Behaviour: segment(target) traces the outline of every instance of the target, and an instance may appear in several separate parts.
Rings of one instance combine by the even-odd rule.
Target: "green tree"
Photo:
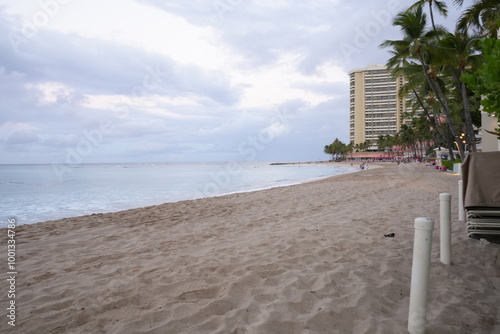
[[[440,74],[439,69],[433,62],[437,48],[436,46],[438,42],[447,32],[443,27],[437,26],[433,29],[427,30],[427,16],[423,12],[421,7],[416,7],[400,13],[399,13],[393,21],[393,25],[399,27],[403,35],[402,40],[388,40],[381,44],[381,47],[392,47],[391,52],[392,56],[387,63],[388,68],[394,68],[409,60],[421,66],[423,74],[431,90],[439,103],[442,112],[446,115],[448,128],[454,138],[458,138],[458,132],[454,123],[454,118],[452,117],[448,99],[446,95],[446,83]],[[463,151],[459,146],[461,156],[464,156]],[[451,150],[451,144],[449,148]]]
[[[500,42],[496,39],[487,38],[479,43],[483,51],[483,58],[480,66],[473,74],[464,74],[461,79],[473,90],[478,97],[482,96],[481,103],[485,111],[491,115],[496,115],[500,123]]]
[[[333,161],[333,156],[334,152],[333,154],[331,143],[330,145],[325,145],[324,148],[323,152],[326,154],[332,155],[332,159]]]
[[[382,151],[387,147],[386,136],[381,134],[381,135],[378,136],[377,143],[377,147],[379,151]]]
[[[352,155],[353,152],[355,148],[354,142],[352,141],[351,140],[347,146],[347,151]]]
[[[358,145],[360,151],[364,151],[363,152],[367,150],[371,144],[371,141],[369,140],[364,141],[366,142],[359,143],[359,147]]]
[[[331,154],[332,156],[332,160],[334,160],[336,156],[338,160],[339,159],[344,159],[346,154],[348,153],[351,148],[337,138],[330,144],[324,146],[324,150],[323,150],[325,154]],[[350,143],[351,147],[353,146]]]
[[[479,40],[479,36],[475,35],[469,35],[467,31],[462,32],[457,30],[454,34],[449,33],[440,40],[439,45],[441,49],[438,60],[438,63],[443,66],[443,69],[449,72],[453,78],[457,91],[460,92],[461,104],[463,111],[465,134],[466,132],[466,141],[469,147],[472,151],[476,151],[475,137],[471,113],[471,109],[469,101],[470,97],[470,93],[465,82],[460,80],[463,75],[478,67],[479,56],[477,44]]]
[[[423,158],[424,151],[423,150],[427,147],[429,142],[433,139],[432,130],[429,126],[429,123],[425,116],[421,115],[420,117],[416,117],[412,119],[411,124],[414,130],[415,138],[416,143],[418,143],[417,148],[418,146],[418,153],[417,155]]]
[[[404,119],[412,119],[416,117],[424,117],[427,121],[434,143],[442,143],[442,146],[453,146],[453,142],[445,144],[447,141],[442,130],[442,126],[439,126],[440,112],[440,107],[432,91],[429,86],[420,66],[412,62],[406,62],[393,69],[393,75],[397,77],[402,75],[407,81],[400,90],[399,93],[400,98],[406,98],[408,105],[412,107],[410,114],[404,116]]]
[[[415,136],[413,128],[405,124],[403,124],[400,131],[399,132],[401,140],[401,146],[405,149],[414,150],[415,138]]]
[[[341,141],[340,141],[337,137],[331,145],[332,147],[332,151],[334,155],[337,155],[337,158],[344,159],[344,156],[348,151],[347,145]]]
[[[500,1],[496,0],[475,0],[473,5],[467,8],[462,14],[457,23],[457,28],[463,31],[467,30],[471,28],[477,30],[478,33],[487,37],[495,39],[498,38],[498,31],[500,27]],[[454,0],[455,4],[462,6],[465,0]]]
[[[447,16],[447,5],[444,1],[432,0],[420,0],[416,2],[408,9],[419,8],[421,8],[427,3],[429,7],[429,12],[431,17],[431,21],[433,29],[436,30],[436,27],[434,19],[433,7],[435,7],[438,12],[445,17]]]
[[[392,135],[392,149],[393,151],[395,147],[396,149],[396,155],[399,155],[399,150],[402,146],[402,141],[400,133],[396,133],[393,137]]]
[[[389,152],[389,156],[391,156],[391,153],[393,149],[394,144],[393,146],[394,141],[393,136],[389,135],[391,134],[388,134],[384,135],[379,135],[377,141],[377,146],[379,151],[385,151],[387,148]]]

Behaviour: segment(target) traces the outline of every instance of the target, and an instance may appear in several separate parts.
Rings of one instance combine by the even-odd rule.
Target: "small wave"
[[[56,182],[50,166],[40,168],[40,178],[29,178],[24,182],[16,181],[26,174],[15,175],[9,180],[2,181],[4,185],[11,184],[8,188],[15,196],[11,202],[5,204],[1,211],[12,213],[19,213],[19,222],[23,224],[100,212],[109,212],[175,201],[261,190],[298,184],[357,170],[357,168],[333,168],[314,165],[281,167],[268,165],[263,163],[240,163],[235,171],[229,165],[209,163],[191,163],[189,164],[167,164],[153,165],[135,164],[83,165],[79,168],[89,168],[88,173],[74,173],[62,182]],[[131,178],[132,171],[119,171],[126,168],[144,169],[147,173],[138,173]],[[109,168],[115,168],[113,173]]]

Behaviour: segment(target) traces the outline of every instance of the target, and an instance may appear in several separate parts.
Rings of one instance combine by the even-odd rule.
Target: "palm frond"
[[[447,17],[448,12],[447,5],[444,1],[440,1],[434,0],[433,3],[434,7],[438,10],[439,13],[445,17]]]

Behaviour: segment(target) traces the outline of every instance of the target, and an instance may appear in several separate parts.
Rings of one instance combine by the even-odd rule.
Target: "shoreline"
[[[203,197],[198,197],[179,199],[174,199],[163,202],[140,205],[136,207],[123,207],[100,212],[90,212],[68,217],[54,218],[38,221],[32,221],[19,224],[19,226],[24,225],[30,225],[75,218],[95,215],[100,214],[114,213],[131,210],[147,208],[169,203],[174,203],[197,200],[206,198],[226,196],[236,194],[252,192],[266,190],[276,188],[292,186],[321,180],[327,178],[350,173],[357,171],[353,171],[351,172],[345,172],[340,174],[317,177],[306,179],[293,183],[280,185],[272,185],[260,188],[257,188],[249,190],[238,190],[227,192],[221,191],[221,193],[214,194]],[[286,165],[321,164],[319,163],[311,163],[296,162],[292,163],[286,163]],[[343,165],[347,166],[347,163],[332,162],[326,161],[324,162],[333,165]],[[11,218],[18,220],[18,217],[12,215],[6,217]],[[0,226],[0,230],[6,229],[7,223],[5,223],[4,226]],[[263,164],[269,165],[273,165],[273,163],[263,162]],[[113,164],[104,164],[107,165],[115,165]],[[142,165],[142,163],[138,163],[138,165]],[[280,163],[277,165],[285,165]],[[99,166],[103,164],[95,164]]]
[[[457,175],[440,172],[420,164],[382,164],[384,168],[375,168],[285,187],[164,204],[144,208],[17,226],[16,231],[19,273],[16,298],[18,303],[16,330],[31,333],[47,332],[142,333],[404,333],[407,323],[414,219],[425,215],[437,222],[439,218],[439,192],[452,193],[452,266],[444,266],[439,261],[438,226],[434,229],[431,264],[427,331],[431,333],[491,333],[500,329],[497,305],[500,294],[500,245],[483,243],[467,237],[464,223],[457,220]],[[15,333],[3,320],[0,326],[2,333]],[[6,308],[6,296],[0,296],[0,306]],[[389,233],[396,233],[394,238],[383,237]]]

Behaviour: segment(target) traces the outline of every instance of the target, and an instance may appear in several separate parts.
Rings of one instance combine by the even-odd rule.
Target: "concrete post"
[[[439,197],[440,199],[440,259],[443,264],[447,265],[451,265],[451,194],[445,193],[441,193]]]
[[[421,334],[425,333],[428,286],[431,253],[432,237],[434,222],[430,218],[415,218],[414,224],[415,230],[411,281],[410,298],[408,324],[408,330],[410,334]]]

